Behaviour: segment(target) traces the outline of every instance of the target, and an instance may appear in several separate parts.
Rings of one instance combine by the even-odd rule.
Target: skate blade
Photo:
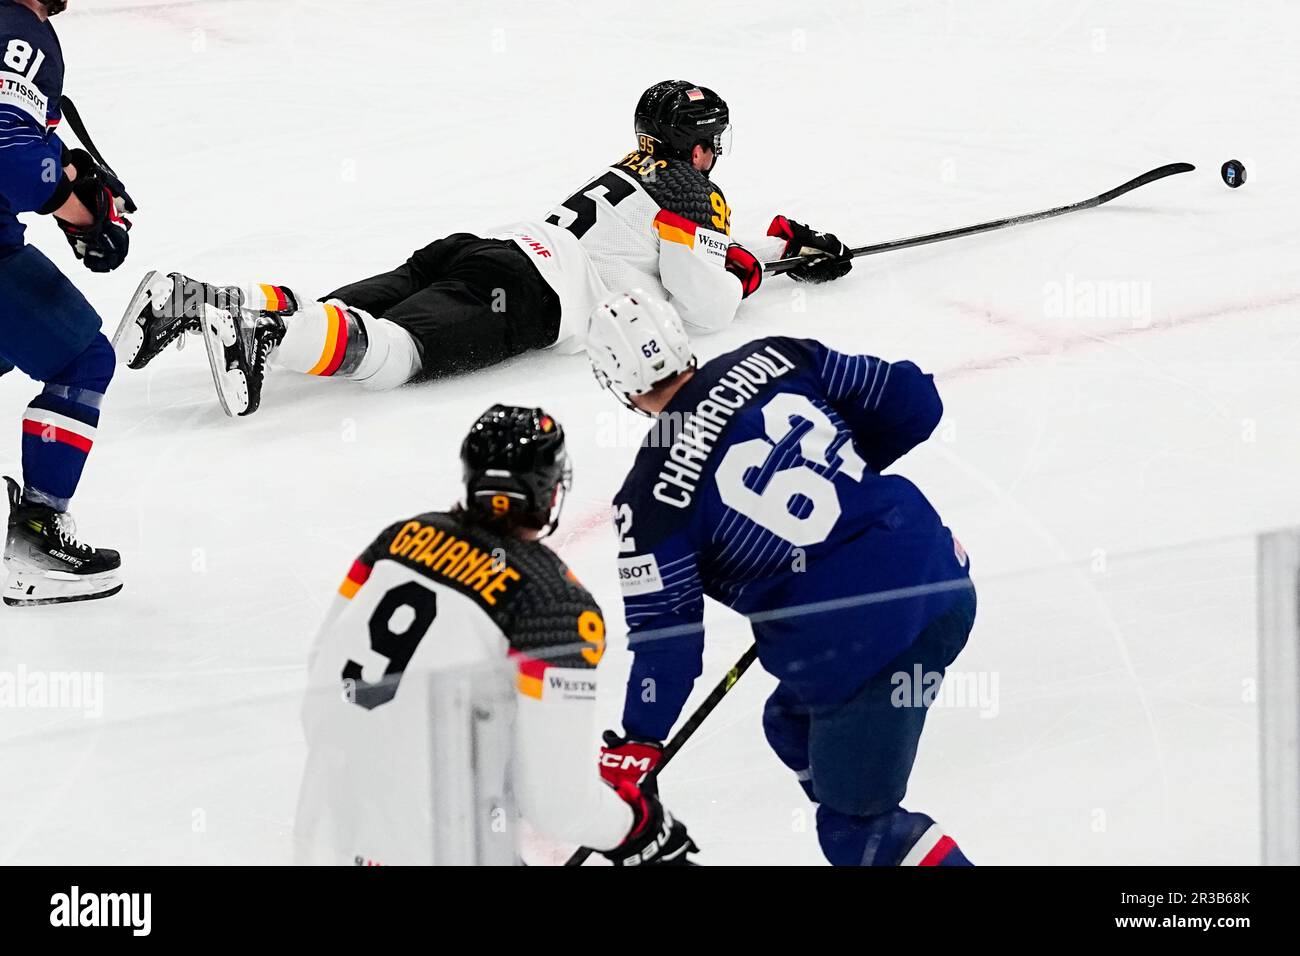
[[[3,604],[12,607],[27,607],[42,606],[83,602],[104,599],[115,595],[122,590],[123,585],[119,584],[105,591],[89,594],[38,599],[20,599],[12,598],[7,595],[3,596]]]
[[[240,369],[229,369],[225,351],[235,343],[235,320],[228,313],[206,306],[202,324],[203,337],[215,386],[220,403],[226,415],[236,418],[247,413],[249,402],[249,395],[246,378]]]
[[[150,270],[142,279],[133,295],[113,336],[111,342],[119,363],[130,365],[138,355],[144,341],[143,331],[136,320],[149,300],[150,287],[160,274],[155,270]]]
[[[110,597],[121,591],[123,586],[117,569],[95,575],[79,576],[63,574],[52,576],[39,571],[10,565],[9,578],[3,592],[3,604],[13,607],[38,606],[89,601]]]

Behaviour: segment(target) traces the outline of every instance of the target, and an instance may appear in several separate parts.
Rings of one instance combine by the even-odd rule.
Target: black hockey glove
[[[814,283],[826,282],[845,276],[852,268],[852,258],[850,250],[833,234],[818,232],[778,214],[772,221],[767,234],[784,239],[786,244],[781,258],[800,256],[819,256],[808,263],[791,270],[787,273],[792,279]]]
[[[90,212],[94,219],[90,225],[77,226],[56,218],[76,256],[93,272],[106,273],[118,268],[128,256],[130,223],[124,214],[136,212],[137,207],[119,179],[98,165],[84,149],[68,150],[63,161],[76,169],[77,175],[72,184],[72,192]]]
[[[77,148],[65,151],[62,158],[63,164],[73,166],[77,173],[78,180],[87,175],[96,175],[118,201],[118,213],[134,214],[138,207],[121,182],[115,175],[99,164],[95,160],[85,149]]]
[[[695,866],[688,858],[689,854],[699,852],[683,823],[672,817],[653,792],[648,792],[632,784],[624,782],[616,786],[616,792],[633,809],[634,819],[632,828],[622,845],[601,853],[616,866]]]

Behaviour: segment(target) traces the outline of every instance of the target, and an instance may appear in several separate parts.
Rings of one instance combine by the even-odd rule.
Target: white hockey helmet
[[[645,394],[664,381],[695,367],[696,361],[677,311],[667,300],[639,289],[609,295],[593,309],[589,321],[587,340],[587,351],[597,381],[612,392],[628,407],[640,414],[649,414],[630,402],[630,397]]]

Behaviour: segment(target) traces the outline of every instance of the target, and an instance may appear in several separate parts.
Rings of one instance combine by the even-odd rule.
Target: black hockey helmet
[[[462,445],[461,454],[466,492],[466,509],[474,516],[513,527],[529,528],[548,533],[555,528],[571,479],[563,431],[558,422],[541,409],[496,404],[481,415],[471,428]]]
[[[726,102],[713,91],[684,80],[667,80],[654,84],[642,94],[635,109],[634,122],[640,148],[644,152],[675,157],[689,160],[694,146],[701,145],[714,151],[715,157],[720,157],[730,149],[730,131],[729,110]]]

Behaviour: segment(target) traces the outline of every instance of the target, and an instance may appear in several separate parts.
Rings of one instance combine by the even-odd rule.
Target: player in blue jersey
[[[837,353],[816,341],[783,337],[761,338],[699,366],[672,305],[638,290],[613,296],[594,311],[588,332],[588,350],[597,378],[630,408],[657,419],[614,503],[620,550],[618,566],[633,657],[620,736],[609,731],[600,761],[607,781],[638,780],[653,767],[701,671],[705,594],[750,618],[762,666],[781,681],[763,711],[763,727],[771,745],[818,805],[817,824],[822,851],[834,865],[970,865],[961,851],[930,817],[901,808],[931,695],[899,695],[898,675],[913,681],[919,667],[931,693],[968,639],[977,605],[965,554],[920,490],[904,477],[882,473],[932,433],[943,410],[933,379],[912,363]]]
[[[7,477],[10,512],[4,556],[7,577],[3,598],[10,605],[43,604],[106,597],[120,590],[120,558],[116,551],[93,548],[79,541],[67,511],[94,440],[103,399],[116,362],[96,311],[52,262],[24,240],[24,226],[16,216],[29,212],[53,216],[77,255],[91,271],[107,272],[121,264],[127,254],[129,222],[122,215],[135,208],[121,183],[82,149],[67,150],[54,130],[60,122],[64,67],[60,43],[48,19],[66,8],[66,0],[0,0],[0,375],[17,368],[46,386],[25,410],[22,427],[23,485]]]

